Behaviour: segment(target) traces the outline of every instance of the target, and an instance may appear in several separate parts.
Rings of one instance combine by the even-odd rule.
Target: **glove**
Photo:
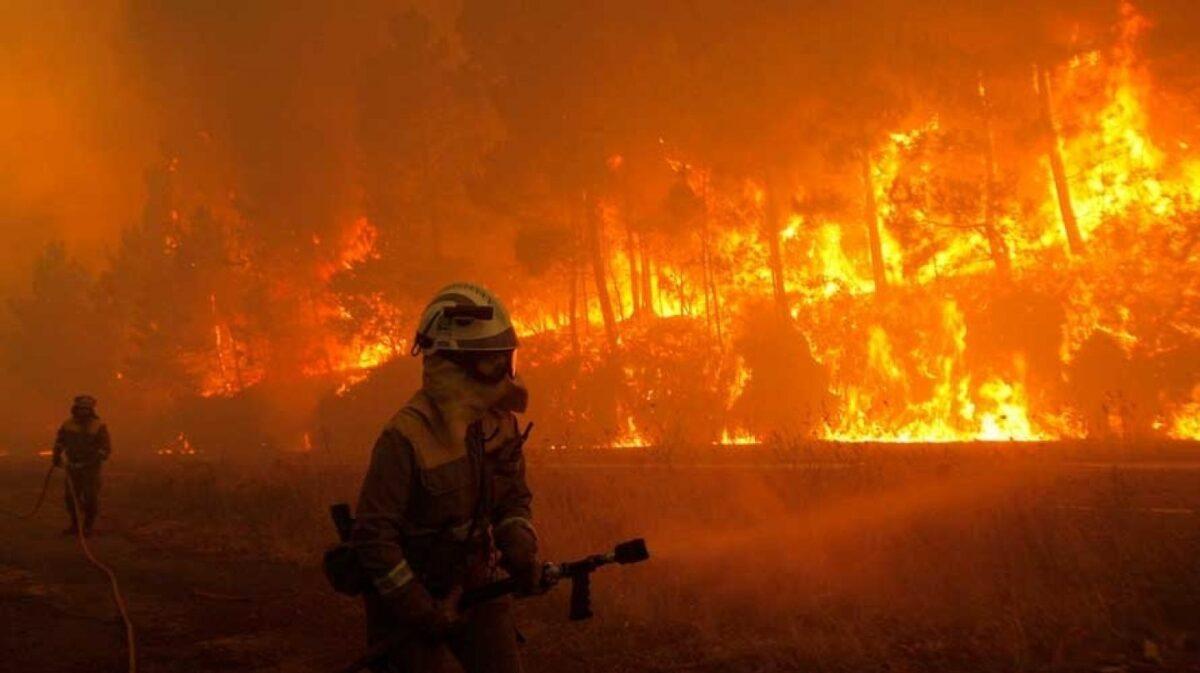
[[[518,582],[518,594],[523,595],[533,595],[544,593],[546,589],[542,584],[543,576],[543,565],[535,554],[531,560],[518,564],[513,564],[510,573]]]
[[[405,586],[387,595],[390,609],[399,622],[429,640],[441,640],[454,635],[463,628],[464,623],[457,609],[457,605],[462,592],[461,588],[455,588],[447,597],[436,601],[418,581],[411,581]]]
[[[537,539],[533,531],[522,525],[510,525],[501,530],[496,542],[502,553],[502,566],[517,582],[520,595],[530,595],[542,593],[546,590],[542,585],[543,566],[538,555]]]

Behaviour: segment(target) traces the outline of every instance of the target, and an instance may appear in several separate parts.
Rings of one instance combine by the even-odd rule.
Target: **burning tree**
[[[259,404],[282,417],[279,445],[308,446],[326,423],[351,421],[356,403],[378,405],[416,375],[404,361],[413,318],[429,291],[450,278],[478,279],[506,296],[526,344],[522,365],[535,386],[534,411],[554,445],[745,441],[782,431],[837,440],[1054,439],[1108,434],[1194,436],[1198,417],[1195,297],[1200,179],[1193,48],[1180,7],[1113,0],[934,7],[871,0],[836,4],[621,3],[596,6],[478,2],[420,12],[370,8],[331,17],[317,7],[299,8],[282,23],[270,7],[248,7],[214,16],[186,6],[136,7],[128,17],[140,38],[130,53],[163,115],[156,130],[167,142],[149,181],[143,218],[127,227],[94,292],[113,310],[113,360],[126,385],[188,404]],[[52,307],[61,300],[37,293],[22,305],[11,333]]]

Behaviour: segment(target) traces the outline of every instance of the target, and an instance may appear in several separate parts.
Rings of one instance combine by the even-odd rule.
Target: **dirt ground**
[[[362,654],[363,632],[359,603],[330,591],[320,569],[312,562],[289,562],[239,555],[203,539],[191,539],[193,523],[153,518],[153,512],[136,507],[121,490],[134,480],[131,474],[114,468],[105,477],[103,514],[89,543],[95,555],[116,570],[135,627],[139,670],[147,673],[258,672],[300,673],[337,670]],[[106,577],[87,563],[74,537],[62,534],[67,518],[62,506],[61,479],[57,474],[38,516],[25,521],[0,513],[0,636],[0,670],[94,673],[126,670],[123,623],[113,605]],[[629,624],[569,624],[564,589],[538,606],[517,605],[530,671],[545,671],[613,669],[614,661],[637,660],[628,654],[589,652],[589,633],[624,629]],[[40,478],[34,469],[22,467],[2,474],[4,505],[23,512],[36,500]],[[637,648],[637,635],[627,641]]]
[[[530,470],[550,559],[598,551],[602,543],[644,533],[655,556],[649,565],[606,572],[595,584],[597,617],[587,624],[566,621],[566,591],[517,606],[530,671],[886,671],[1039,670],[1116,672],[1146,670],[1200,671],[1200,582],[1200,453],[1161,460],[1102,457],[1028,462],[925,457],[879,462],[854,458],[807,465],[642,465],[536,462]],[[357,470],[294,469],[279,483],[253,478],[234,480],[167,467],[114,465],[106,476],[104,513],[92,549],[118,572],[136,626],[140,670],[148,672],[333,671],[360,652],[361,620],[357,604],[330,591],[314,561],[330,535],[324,505],[353,493]],[[92,672],[125,670],[121,628],[103,576],[85,562],[73,538],[62,535],[61,483],[56,479],[43,510],[28,522],[0,514],[0,670]],[[26,510],[38,493],[38,466],[6,464],[0,472],[4,508]]]
[[[127,535],[122,525],[126,512],[106,511],[97,535],[90,541],[94,553],[116,570],[136,628],[140,666],[144,671],[323,671],[339,660],[337,651],[349,652],[351,609],[323,593],[323,580],[315,569],[280,563],[254,562],[163,550]],[[32,522],[0,517],[0,536],[7,541],[0,553],[0,649],[7,671],[120,671],[125,664],[122,625],[111,601],[107,581],[99,571],[87,564],[74,539],[59,532],[65,522],[60,497],[54,497]]]

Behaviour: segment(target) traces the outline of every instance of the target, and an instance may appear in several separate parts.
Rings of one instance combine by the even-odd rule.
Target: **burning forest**
[[[51,245],[36,259],[33,283],[14,281],[7,333],[8,384],[42,402],[61,400],[67,380],[121,401],[115,413],[153,419],[145,434],[163,444],[214,419],[259,417],[255,441],[294,450],[348,440],[336,425],[376,379],[409,380],[408,349],[422,295],[455,276],[483,279],[509,297],[524,344],[521,365],[538,392],[533,401],[548,446],[756,444],[775,436],[840,441],[1039,440],[1154,437],[1194,440],[1200,424],[1196,243],[1200,234],[1200,162],[1189,4],[1128,1],[948,9],[865,1],[836,8],[769,6],[690,13],[681,6],[523,10],[466,2],[454,17],[399,10],[350,47],[372,6],[336,19],[311,50],[289,33],[250,49],[272,14],[266,6],[243,17],[211,16],[199,7],[128,7],[120,33],[125,58],[164,117],[147,126],[161,135],[142,171],[143,201],[98,255]],[[8,228],[38,222],[12,197]],[[69,242],[91,223],[53,223]],[[293,18],[296,31],[326,18],[311,10]],[[163,53],[175,36],[187,48]]]
[[[90,3],[16,1],[0,8],[0,554],[0,665],[25,670],[326,671],[401,659],[426,647],[463,664],[527,662],[532,671],[1198,671],[1200,659],[1200,193],[1200,4],[1187,0],[724,2],[714,0],[642,2],[104,0]]]
[[[39,409],[81,385],[119,403],[113,413],[156,419],[137,428],[156,447],[222,418],[276,448],[354,450],[338,422],[387,382],[412,379],[407,357],[416,313],[429,289],[460,275],[487,282],[509,297],[523,342],[521,369],[535,385],[534,409],[548,446],[743,445],[780,437],[847,442],[1039,441],[1090,438],[1196,438],[1200,422],[1196,244],[1200,235],[1200,145],[1189,3],[1129,2],[957,9],[870,1],[833,7],[709,7],[695,14],[679,6],[521,10],[467,2],[455,14],[361,6],[303,40],[304,29],[328,17],[306,10],[256,49],[261,27],[276,19],[267,5],[237,18],[190,6],[124,8],[120,56],[159,113],[146,130],[140,200],[112,209],[132,215],[97,254],[75,250],[90,219],[52,223],[69,245],[50,244],[33,263],[33,285],[14,280],[5,333],[8,386]],[[41,216],[11,196],[9,228],[31,227]],[[5,424],[14,443],[43,430],[17,418]],[[367,17],[386,17],[360,37]]]

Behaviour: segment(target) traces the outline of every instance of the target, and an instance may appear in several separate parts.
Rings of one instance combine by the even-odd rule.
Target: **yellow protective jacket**
[[[391,419],[376,442],[360,493],[350,540],[363,569],[374,585],[377,598],[398,590],[416,580],[437,597],[456,585],[472,585],[488,579],[480,576],[481,564],[486,565],[494,538],[502,555],[507,541],[522,534],[536,538],[531,518],[531,494],[525,480],[525,466],[516,416],[508,412],[490,411],[468,434],[468,440],[460,446],[447,445],[437,431],[441,416],[426,393],[420,391]],[[472,448],[471,436],[480,438]]]

